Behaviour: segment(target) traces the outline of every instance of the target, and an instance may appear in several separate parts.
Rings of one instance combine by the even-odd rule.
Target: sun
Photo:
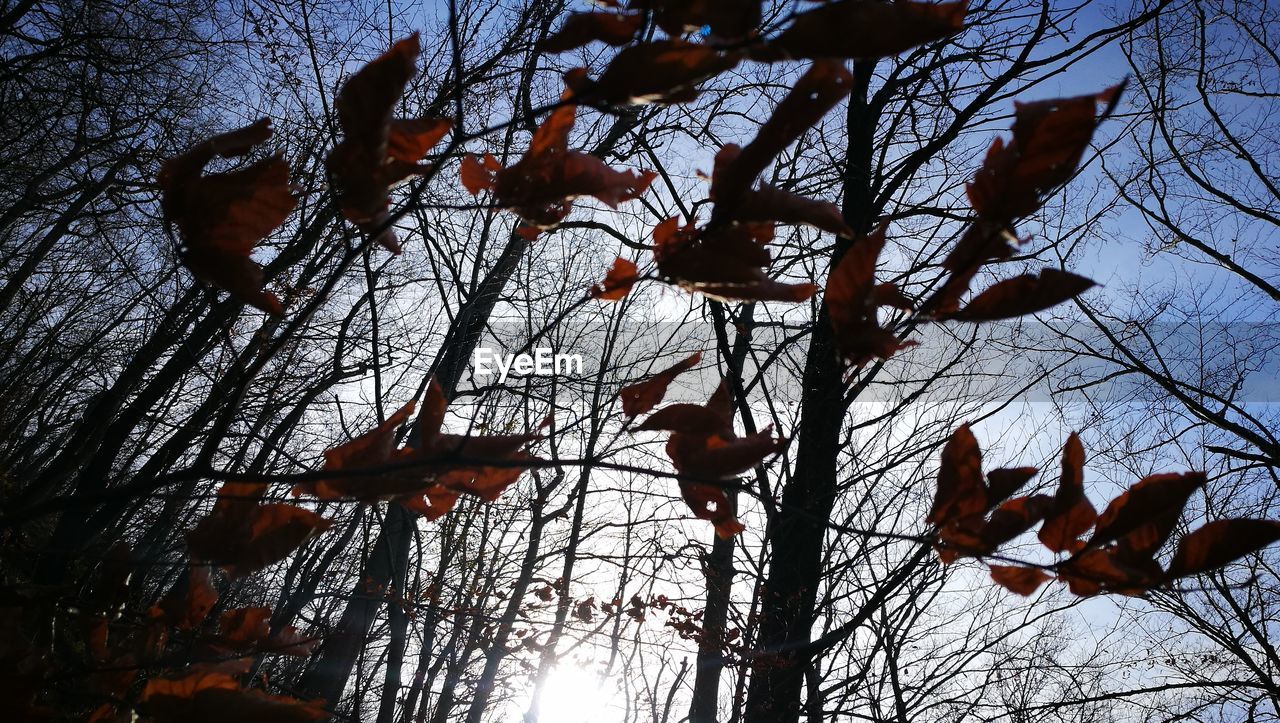
[[[616,689],[608,678],[602,680],[598,673],[573,664],[562,663],[550,671],[543,687],[540,701],[538,723],[614,723],[623,720],[623,711]],[[532,702],[533,693],[532,685],[526,694],[520,697],[507,720],[515,723],[522,721]]]

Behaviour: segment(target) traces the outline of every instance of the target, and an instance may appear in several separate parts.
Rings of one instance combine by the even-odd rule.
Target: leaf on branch
[[[419,38],[416,33],[397,42],[386,52],[357,71],[343,86],[334,104],[344,136],[328,155],[327,166],[334,181],[343,215],[368,234],[377,233],[376,241],[391,252],[400,253],[400,246],[393,230],[385,227],[389,221],[390,189],[410,177],[427,171],[431,167],[420,163],[430,149],[440,141],[453,125],[451,119],[393,119],[393,113],[408,83],[416,73],[416,62],[419,52]]]
[[[653,11],[656,24],[666,33],[675,36],[708,28],[712,37],[722,40],[733,40],[753,34],[761,19],[761,0],[632,0],[628,4],[633,8]]]
[[[168,625],[180,630],[191,630],[201,625],[217,601],[219,594],[210,581],[209,568],[204,565],[191,565],[169,592],[160,601],[151,614],[161,619]]]
[[[461,171],[463,184],[472,194],[491,189],[499,206],[513,210],[532,230],[554,228],[569,214],[573,199],[584,196],[594,197],[612,208],[616,208],[623,202],[639,198],[648,188],[656,173],[614,170],[599,158],[587,153],[568,150],[568,134],[575,120],[576,106],[567,103],[554,110],[535,132],[528,150],[518,162],[508,168],[499,168],[497,161],[487,154],[483,161],[470,157],[464,159]]]
[[[736,66],[744,56],[739,52],[723,52],[709,45],[672,38],[647,42],[626,48],[616,55],[597,80],[589,78],[585,69],[579,68],[566,73],[565,82],[573,90],[575,102],[594,105],[617,105],[653,103],[674,104],[690,102],[698,96],[698,84]]]
[[[1052,307],[1077,296],[1095,285],[1092,280],[1066,271],[1052,268],[1044,268],[1039,275],[1026,274],[1001,281],[977,295],[962,309],[939,318],[973,322],[982,322],[1014,318],[1035,313]]]
[[[1039,568],[1020,566],[990,565],[990,571],[992,578],[996,583],[1009,590],[1024,597],[1032,594],[1052,577]]]
[[[472,436],[443,433],[441,429],[448,403],[438,382],[433,377],[409,446],[395,450],[395,430],[412,414],[415,404],[407,404],[376,429],[325,453],[326,470],[361,470],[389,466],[393,468],[299,484],[293,490],[294,495],[306,493],[324,499],[352,498],[367,502],[394,500],[433,521],[452,509],[460,494],[468,494],[486,501],[494,500],[528,468],[520,462],[536,462],[537,458],[519,451],[528,443],[543,437],[539,432],[511,435]]]
[[[1118,540],[1121,548],[1129,556],[1152,557],[1169,538],[1190,496],[1207,482],[1205,475],[1200,472],[1158,474],[1147,476],[1111,502],[1097,520],[1094,531],[1087,544],[1090,548]]]
[[[628,417],[633,418],[650,410],[662,401],[670,384],[680,374],[695,367],[702,359],[701,352],[692,355],[670,367],[640,382],[623,387],[619,393],[624,413]]]
[[[584,46],[594,41],[599,41],[611,46],[621,46],[631,41],[643,25],[645,15],[635,12],[612,13],[608,12],[574,12],[569,15],[559,30],[540,44],[540,51],[547,53],[558,53]]]
[[[221,565],[228,576],[234,579],[260,570],[285,558],[312,536],[329,528],[333,522],[307,509],[285,504],[260,504],[266,487],[265,483],[243,483],[229,482],[222,484],[212,512],[197,524],[187,535],[188,553],[192,559]]]
[[[215,158],[234,158],[244,156],[271,137],[270,119],[263,119],[247,127],[211,138],[163,164],[158,177],[162,209],[166,219],[177,227],[183,242],[182,261],[198,279],[226,290],[235,298],[272,314],[284,313],[277,296],[263,290],[264,280],[262,266],[250,258],[254,247],[285,220],[296,204],[289,183],[289,167],[282,158],[276,156],[230,171],[206,174],[203,169]]]
[[[967,2],[924,3],[903,1],[887,3],[876,0],[835,0],[798,15],[788,27],[774,39],[753,50],[751,58],[765,62],[805,58],[831,58],[874,59],[891,56],[926,43],[947,38],[963,29]]]
[[[620,300],[628,294],[638,279],[638,269],[635,263],[621,257],[617,257],[602,283],[597,284],[592,286],[588,293],[591,298],[612,301]]]
[[[219,619],[219,633],[211,642],[213,649],[222,655],[230,653],[245,654],[279,654],[295,656],[309,656],[315,649],[320,641],[302,637],[294,626],[286,626],[273,636],[270,632],[271,609],[267,607],[248,607],[228,610],[222,613]]]
[[[725,300],[779,301],[798,302],[810,298],[817,290],[816,285],[809,283],[782,283],[769,278],[763,269],[771,263],[771,255],[765,247],[773,237],[772,223],[732,223],[721,227],[698,230],[691,224],[681,227],[675,217],[658,224],[654,231],[654,256],[659,272],[673,283],[689,291]]]
[[[221,672],[197,671],[176,679],[156,678],[148,681],[141,698],[142,707],[149,720],[159,723],[186,723],[209,720],[232,720],[238,723],[301,723],[306,721],[325,720],[332,716],[323,709],[324,700],[301,701],[290,697],[269,695],[261,691],[243,689],[229,674]]]
[[[903,349],[913,346],[916,342],[904,341],[892,332],[880,326],[877,313],[881,305],[910,306],[893,284],[875,284],[875,266],[885,243],[886,226],[882,225],[869,235],[855,240],[832,270],[828,278],[825,295],[825,305],[835,336],[839,355],[848,363],[859,368],[874,359],[886,359]]]
[[[739,194],[736,198],[726,198],[718,215],[724,220],[743,222],[764,222],[769,221],[792,224],[805,224],[840,236],[851,237],[855,234],[844,221],[842,213],[835,204],[808,198],[787,192],[766,184],[761,184],[758,188],[733,192]],[[717,190],[718,181],[725,177],[734,161],[741,154],[741,148],[735,144],[725,144],[716,155],[710,197],[718,202],[725,196]]]
[[[733,429],[733,416],[728,387],[723,380],[706,405],[675,404],[658,411],[636,430],[671,430],[665,450],[677,471],[687,476],[711,480],[726,480],[750,470],[767,458],[785,448],[787,439],[772,437],[772,427],[739,438]],[[679,484],[683,498],[697,518],[712,521],[718,535],[723,538],[731,537],[746,528],[736,519],[736,503],[721,485],[680,480]]]
[[[1096,510],[1084,494],[1083,481],[1084,449],[1077,435],[1072,432],[1063,450],[1061,479],[1053,499],[1052,508],[1039,532],[1039,540],[1053,552],[1078,552],[1085,544],[1078,538],[1093,526],[1097,518]]]
[[[1240,558],[1257,551],[1280,540],[1280,522],[1260,519],[1225,519],[1208,523],[1183,538],[1179,543],[1168,570],[1168,578],[1173,579],[1203,573],[1222,567]]]
[[[716,204],[713,222],[734,218],[745,203],[746,194],[760,174],[780,153],[797,140],[851,92],[853,77],[841,62],[829,60],[818,60],[797,81],[792,89],[776,107],[770,118],[763,123],[753,141],[739,151],[730,151],[731,156],[717,163],[712,183]]]

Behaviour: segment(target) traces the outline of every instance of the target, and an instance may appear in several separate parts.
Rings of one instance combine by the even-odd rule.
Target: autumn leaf
[[[1064,447],[1062,459],[1062,472],[1058,488],[1054,497],[1053,508],[1039,532],[1039,540],[1053,552],[1074,552],[1084,545],[1077,538],[1094,525],[1097,518],[1095,509],[1084,494],[1083,481],[1084,449],[1077,435],[1072,433]]]
[[[290,697],[270,695],[260,691],[243,689],[231,676],[224,673],[198,671],[176,679],[156,678],[148,681],[141,698],[143,708],[149,719],[158,723],[191,723],[195,721],[235,721],[239,723],[301,723],[306,721],[323,720],[332,717],[323,708],[324,700],[301,701]]]
[[[419,39],[416,33],[397,42],[386,52],[357,71],[343,86],[334,103],[344,138],[332,148],[327,163],[344,217],[367,233],[377,233],[375,241],[394,253],[400,253],[400,246],[392,229],[387,228],[390,188],[408,178],[426,171],[431,167],[420,163],[430,148],[436,145],[453,126],[450,119],[394,119],[393,114],[406,86],[416,73],[416,60],[419,53]]]
[[[591,154],[568,150],[568,134],[575,121],[576,107],[566,102],[554,110],[535,132],[529,148],[519,161],[507,168],[496,168],[497,162],[487,155],[483,161],[470,157],[464,159],[461,174],[464,186],[474,194],[482,190],[492,190],[498,206],[514,211],[532,230],[553,228],[569,214],[574,198],[592,196],[615,209],[623,202],[636,199],[646,191],[656,174],[652,172],[639,173],[615,170]]]
[[[931,511],[926,518],[927,523],[940,526],[969,515],[984,512],[987,507],[986,490],[981,469],[981,453],[976,438],[967,424],[963,424],[954,431],[943,449],[938,474],[937,490]]]
[[[713,222],[723,218],[734,218],[745,201],[746,195],[762,171],[784,150],[815,124],[852,91],[853,77],[839,61],[818,60],[797,81],[790,92],[778,103],[769,119],[764,122],[751,142],[717,167],[713,183],[716,204]]]
[[[840,236],[851,237],[855,234],[844,221],[842,213],[835,204],[804,197],[761,183],[757,188],[741,191],[737,198],[727,198],[719,215],[719,219],[743,222],[774,222],[809,225]],[[718,181],[728,173],[730,167],[741,152],[741,148],[735,144],[725,144],[716,155],[710,198],[714,200],[724,197],[725,193],[717,191]]]
[[[623,387],[619,393],[624,413],[633,418],[650,410],[662,401],[671,382],[680,374],[695,367],[701,360],[701,353],[695,353],[670,367],[640,382]]]
[[[990,572],[993,580],[998,584],[1019,595],[1026,596],[1030,595],[1051,578],[1049,574],[1038,568],[1021,566],[991,565]]]
[[[889,330],[880,326],[877,314],[878,307],[887,302],[898,307],[900,293],[890,285],[877,285],[875,281],[876,263],[885,243],[886,226],[882,225],[870,234],[855,240],[832,270],[828,278],[824,300],[826,311],[834,332],[838,351],[842,359],[855,367],[860,367],[874,359],[886,359],[903,349],[913,346],[915,342],[904,341]]]
[[[968,2],[932,3],[899,1],[887,3],[876,0],[835,0],[798,15],[790,25],[775,38],[752,52],[753,59],[768,62],[786,59],[811,58],[829,58],[873,59],[891,56],[925,43],[943,39],[961,31]]]
[[[1163,572],[1155,561],[1148,559],[1129,560],[1119,555],[1115,546],[1087,550],[1067,560],[1057,567],[1058,577],[1066,582],[1073,594],[1086,597],[1105,592],[1134,596],[1145,594],[1151,587],[1161,583]]]
[[[738,39],[752,34],[761,19],[761,0],[632,0],[628,3],[631,8],[652,10],[657,24],[665,33],[675,36],[707,28],[711,37],[723,40]]]
[[[999,282],[974,297],[967,306],[942,318],[964,321],[979,322],[1015,318],[1047,309],[1077,296],[1095,285],[1092,280],[1066,271],[1052,268],[1044,268],[1039,275],[1022,275]]]
[[[810,298],[818,288],[812,283],[782,283],[770,278],[764,270],[772,261],[766,246],[773,237],[772,224],[744,224],[734,223],[714,229],[696,230],[693,224],[681,227],[675,217],[658,224],[654,231],[654,255],[658,270],[667,279],[686,290],[725,300],[781,301],[798,302]]]
[[[374,429],[347,442],[325,451],[323,455],[325,460],[324,470],[351,470],[380,467],[391,463],[395,445],[395,431],[411,417],[417,405],[411,401],[403,406]],[[369,502],[383,499],[392,492],[385,488],[386,476],[354,476],[349,475],[320,481],[298,483],[292,490],[293,495],[308,494],[327,501],[350,497]],[[413,482],[410,489],[421,486]]]
[[[1190,496],[1207,482],[1205,474],[1198,472],[1158,474],[1146,477],[1111,502],[1097,520],[1094,532],[1088,541],[1088,546],[1096,546],[1119,540],[1128,554],[1152,556],[1169,537]]]
[[[1280,522],[1260,519],[1225,519],[1210,522],[1190,533],[1180,540],[1168,570],[1168,578],[1173,579],[1203,573],[1217,569],[1280,540]]]
[[[211,641],[216,650],[224,655],[228,652],[245,654],[249,653],[280,654],[296,656],[306,656],[311,654],[319,644],[319,640],[303,638],[294,626],[285,626],[273,636],[270,631],[271,609],[266,607],[249,607],[226,610],[220,616],[217,636]]]
[[[676,470],[690,477],[711,480],[730,479],[754,467],[786,446],[786,438],[773,438],[771,426],[740,438],[733,430],[731,401],[728,388],[723,380],[706,405],[676,404],[658,411],[636,430],[672,430],[665,449]],[[712,522],[719,536],[727,538],[745,529],[736,518],[736,504],[721,485],[680,480],[681,495],[696,517]]]
[[[276,296],[263,290],[264,279],[262,266],[249,257],[253,249],[268,234],[281,225],[296,204],[289,185],[289,167],[282,158],[272,157],[231,171],[203,174],[205,166],[215,158],[234,158],[246,155],[270,138],[272,131],[270,119],[263,119],[247,127],[211,138],[163,164],[158,177],[161,194],[161,207],[167,221],[176,226],[183,242],[182,261],[197,278],[226,290],[235,298],[272,314],[282,314],[283,308]]]
[[[575,102],[595,105],[622,105],[636,103],[653,103],[674,104],[692,101],[698,96],[697,84],[736,66],[743,57],[742,52],[723,52],[709,45],[672,38],[641,43],[627,48],[617,54],[597,79],[590,79],[583,68],[566,73],[565,82],[573,90]]]
[[[219,594],[212,584],[209,575],[209,568],[204,565],[190,565],[169,592],[159,602],[154,612],[167,624],[179,630],[191,630],[201,625],[217,601]]]
[[[638,270],[635,263],[618,256],[602,282],[593,286],[588,293],[591,298],[603,300],[616,301],[625,297],[638,279]]]
[[[329,528],[333,522],[303,508],[285,504],[260,504],[266,484],[227,482],[220,489],[213,510],[187,534],[188,552],[192,559],[221,565],[228,575],[234,579],[262,569],[285,558],[312,536]]]
[[[447,404],[439,382],[432,378],[409,445],[400,449],[394,449],[395,429],[408,419],[416,405],[407,404],[375,429],[347,443],[326,451],[326,470],[358,471],[386,466],[391,468],[359,474],[337,476],[321,481],[298,484],[293,494],[309,494],[325,499],[353,498],[363,501],[394,500],[429,519],[436,519],[451,510],[461,494],[469,494],[487,502],[497,499],[505,488],[516,481],[527,466],[521,463],[539,461],[520,450],[528,443],[543,437],[539,432],[508,435],[456,435],[441,431]]]
[[[642,13],[628,12],[621,13],[599,12],[576,12],[570,14],[558,31],[540,44],[540,51],[548,53],[558,53],[584,46],[594,41],[600,41],[612,46],[621,46],[631,41],[642,26],[645,17]]]

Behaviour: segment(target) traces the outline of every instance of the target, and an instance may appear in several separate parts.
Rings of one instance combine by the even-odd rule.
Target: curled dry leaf
[[[689,291],[727,300],[785,301],[798,302],[810,298],[818,288],[812,283],[781,283],[770,278],[763,269],[771,263],[771,256],[765,245],[774,238],[772,225],[767,223],[734,223],[723,226],[698,230],[691,224],[681,227],[675,217],[658,224],[654,231],[654,256],[660,273],[674,283]]]
[[[711,36],[723,40],[739,39],[753,34],[761,19],[761,0],[632,0],[628,4],[633,8],[653,11],[656,24],[665,32],[674,36],[707,28]]]
[[[1083,485],[1083,467],[1086,454],[1077,435],[1072,433],[1063,449],[1061,478],[1053,499],[1052,508],[1039,532],[1039,540],[1053,552],[1075,552],[1081,549],[1084,543],[1078,538],[1093,526],[1097,518],[1096,511],[1085,495]]]
[[[156,723],[191,723],[195,721],[220,721],[233,720],[239,723],[301,723],[306,721],[323,720],[332,717],[323,708],[324,700],[301,701],[290,697],[269,695],[261,691],[244,689],[228,674],[220,672],[197,671],[176,679],[156,678],[148,681],[141,698],[143,709],[150,720]]]
[[[1022,566],[990,565],[990,572],[993,580],[998,584],[1019,595],[1026,596],[1030,595],[1051,578],[1049,574],[1038,568]]]
[[[161,207],[167,221],[176,225],[183,243],[182,261],[197,278],[226,290],[237,299],[274,315],[284,310],[276,296],[263,290],[264,279],[262,266],[250,258],[252,250],[268,234],[281,225],[296,204],[289,185],[289,167],[283,159],[274,156],[231,171],[205,174],[203,169],[215,158],[234,158],[244,156],[271,137],[272,131],[269,119],[263,119],[247,127],[211,138],[163,164],[158,177],[161,194]]]
[[[334,103],[344,137],[332,150],[327,162],[344,216],[367,233],[377,233],[376,242],[396,254],[401,250],[393,230],[383,227],[388,222],[389,192],[394,185],[431,168],[420,163],[430,149],[440,141],[453,125],[450,119],[393,119],[393,113],[408,83],[416,73],[416,62],[419,52],[419,39],[416,33],[397,42],[385,53],[363,67],[344,84]]]
[[[395,449],[395,429],[409,419],[416,405],[408,403],[375,429],[353,440],[325,452],[326,470],[357,471],[370,468],[369,474],[343,475],[320,481],[303,483],[294,487],[293,494],[308,494],[323,499],[353,498],[363,501],[394,500],[432,520],[451,510],[460,494],[469,494],[486,501],[493,501],[528,468],[520,462],[532,462],[538,459],[519,450],[528,443],[542,437],[538,432],[513,435],[469,436],[441,432],[448,403],[439,384],[433,377],[408,447]]]
[[[303,638],[294,626],[286,626],[274,635],[270,633],[271,608],[266,607],[250,607],[227,610],[219,617],[219,632],[211,642],[213,648],[223,655],[228,653],[249,654],[281,654],[295,656],[306,656],[312,654],[319,643],[318,639]]]
[[[210,579],[208,566],[203,565],[190,565],[179,580],[152,611],[152,616],[179,630],[191,630],[201,625],[217,601],[219,596]]]
[[[723,52],[709,45],[673,38],[642,43],[627,48],[618,53],[598,78],[594,80],[588,77],[585,69],[576,69],[565,75],[565,82],[573,90],[575,101],[595,105],[616,105],[652,103],[676,104],[692,101],[698,96],[698,84],[736,66],[744,56],[739,52]]]
[[[635,263],[618,256],[602,282],[593,286],[588,293],[591,298],[614,301],[624,298],[631,290],[639,276],[637,267]]]
[[[769,119],[761,126],[752,142],[718,164],[713,179],[716,206],[712,221],[734,218],[744,203],[747,193],[763,170],[784,150],[815,124],[852,91],[853,77],[840,61],[818,60],[797,81],[792,89],[776,107]]]
[[[715,170],[712,175],[711,198],[719,202],[724,198],[718,218],[741,222],[774,222],[809,225],[834,234],[851,237],[855,234],[844,221],[842,213],[835,204],[808,198],[787,192],[766,184],[744,191],[734,190],[739,196],[733,199],[717,189],[718,181],[727,176],[728,170],[741,152],[741,148],[735,144],[725,144],[717,154],[715,161]]]
[[[875,284],[876,263],[885,243],[886,228],[882,225],[870,234],[855,240],[832,270],[827,282],[825,297],[825,307],[835,335],[838,352],[843,360],[858,368],[875,359],[887,359],[899,351],[917,343],[902,340],[891,331],[880,326],[877,313],[878,307],[886,303],[899,307],[906,301],[896,287],[890,284]]]
[[[576,111],[575,105],[565,104],[554,110],[535,132],[528,150],[516,164],[503,169],[490,154],[481,160],[471,156],[464,158],[460,172],[463,185],[474,195],[485,189],[492,192],[498,205],[514,211],[536,235],[536,230],[553,228],[569,214],[573,199],[583,196],[592,196],[615,209],[623,202],[637,198],[646,191],[656,174],[652,172],[639,173],[615,170],[591,154],[568,150],[568,134],[574,123]]]
[[[753,59],[768,62],[785,59],[812,58],[873,59],[892,56],[920,45],[949,37],[963,29],[967,2],[928,3],[903,1],[887,3],[876,0],[834,0],[799,15],[776,38],[752,51]]]
[[[220,489],[213,510],[187,534],[188,552],[192,559],[220,565],[232,579],[260,570],[285,558],[312,536],[329,528],[333,522],[307,509],[285,504],[260,504],[266,484],[227,482]]]
[[[1280,522],[1260,519],[1227,519],[1210,522],[1189,534],[1180,541],[1167,573],[1170,579],[1203,573],[1216,569],[1280,540]]]
[[[1093,534],[1088,541],[1088,546],[1094,547],[1117,540],[1128,555],[1150,557],[1166,542],[1191,495],[1206,484],[1206,476],[1200,472],[1158,474],[1147,476],[1111,502],[1097,520]]]
[[[706,405],[675,404],[658,411],[636,430],[667,430],[672,432],[666,446],[666,451],[676,470],[691,477],[712,480],[729,479],[754,467],[786,446],[787,439],[773,437],[771,427],[739,438],[733,430],[732,410],[728,388],[723,381]],[[680,480],[681,495],[696,517],[713,522],[718,536],[728,538],[746,528],[736,519],[736,503],[722,485]]]
[[[701,353],[694,353],[678,363],[640,382],[623,387],[619,393],[624,413],[629,417],[633,418],[650,410],[662,401],[671,382],[680,374],[695,367],[702,359]]]
[[[1045,310],[1077,296],[1095,285],[1092,280],[1066,271],[1045,267],[1038,276],[1030,274],[1017,276],[997,283],[974,297],[964,308],[941,317],[962,321],[980,322],[1014,318]]]
[[[621,46],[631,41],[644,23],[644,14],[635,12],[614,13],[610,12],[575,12],[570,14],[557,32],[543,41],[540,48],[543,53],[558,53],[584,46],[594,41],[599,41],[611,46]]]
[[[1015,234],[1013,221],[1039,210],[1047,196],[1073,176],[1098,125],[1113,110],[1123,88],[1121,83],[1096,94],[1016,104],[1012,139],[1007,142],[1000,138],[993,141],[982,166],[965,188],[978,219],[966,229],[955,247],[943,261],[943,267],[951,273],[939,290],[922,305],[921,313],[944,317],[955,312],[979,269],[990,261],[1008,259],[1022,242]]]

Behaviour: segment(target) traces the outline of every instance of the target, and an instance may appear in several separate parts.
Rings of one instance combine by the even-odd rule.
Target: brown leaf
[[[953,432],[943,449],[938,475],[937,492],[930,512],[926,519],[927,523],[942,526],[966,516],[983,513],[987,508],[986,491],[981,469],[981,453],[976,439],[967,424],[963,424]]]
[[[469,154],[463,157],[460,167],[460,178],[463,185],[473,197],[483,190],[492,190],[496,181],[496,172],[502,169],[499,163],[491,154],[487,153],[482,158]]]
[[[541,43],[540,50],[545,53],[558,53],[584,46],[594,41],[600,41],[612,46],[621,46],[631,41],[642,26],[644,21],[643,13],[572,12],[558,31]]]
[[[1045,197],[1073,175],[1091,139],[1100,119],[1116,102],[1123,87],[1121,83],[1096,94],[1016,104],[1012,140],[1007,144],[999,138],[994,141],[981,168],[967,187],[970,203],[982,218],[1005,225],[1017,218],[1031,214],[1041,206]],[[947,259],[946,268],[958,268],[957,259]],[[1100,103],[1107,108],[1100,114],[1096,111]]]
[[[1125,560],[1114,546],[1087,550],[1059,565],[1058,570],[1059,577],[1068,583],[1070,590],[1078,596],[1091,596],[1103,592],[1112,592],[1127,595],[1143,595],[1152,587],[1160,583],[1164,575],[1158,564],[1151,560]]]
[[[233,579],[258,571],[285,558],[310,537],[329,528],[333,522],[309,510],[285,504],[259,504],[266,484],[227,482],[220,489],[212,512],[187,534],[188,552],[192,559],[221,565],[226,573]]]
[[[573,198],[592,196],[613,208],[625,201],[636,199],[646,191],[656,174],[652,172],[639,173],[615,170],[593,155],[567,150],[568,134],[575,120],[575,105],[565,104],[556,109],[535,132],[528,151],[515,165],[492,172],[491,183],[483,175],[491,172],[487,157],[484,167],[478,168],[474,162],[464,167],[464,183],[469,189],[491,187],[498,205],[513,211],[535,229],[552,229],[571,212]]]
[[[1062,461],[1062,474],[1054,499],[1053,508],[1039,532],[1039,540],[1053,552],[1075,552],[1084,545],[1077,539],[1093,525],[1097,518],[1095,509],[1084,494],[1083,481],[1084,449],[1077,435],[1072,433],[1064,447]]]
[[[1021,467],[1019,468],[1000,468],[991,470],[987,473],[988,489],[987,496],[989,505],[994,505],[1008,498],[1023,486],[1038,473],[1038,469],[1031,467]]]
[[[964,308],[941,317],[961,321],[980,322],[1014,318],[1042,311],[1077,296],[1095,285],[1092,280],[1069,272],[1052,268],[1044,268],[1038,276],[1029,274],[1017,276],[997,283],[979,294]]]
[[[1144,478],[1110,503],[1097,520],[1094,533],[1088,542],[1089,547],[1120,540],[1122,548],[1131,553],[1152,556],[1167,540],[1191,495],[1206,483],[1205,474],[1197,472],[1150,475]]]
[[[810,298],[818,287],[810,283],[787,284],[776,281],[768,277],[764,270],[771,262],[771,256],[765,246],[773,237],[772,224],[733,223],[713,229],[696,230],[692,224],[680,227],[675,217],[658,224],[654,231],[654,256],[660,273],[686,290],[725,300],[789,301],[798,302]]]
[[[235,721],[239,723],[301,723],[306,721],[323,720],[332,717],[323,708],[324,700],[300,701],[289,697],[269,695],[260,691],[242,689],[229,674],[212,672],[196,672],[179,679],[154,678],[148,682],[142,696],[142,702],[148,718],[156,723],[192,723],[198,721]]]
[[[393,119],[393,113],[408,83],[416,73],[419,39],[416,33],[397,42],[385,53],[369,63],[349,78],[340,91],[334,105],[344,137],[331,151],[327,162],[344,216],[367,233],[379,232],[377,242],[395,254],[401,251],[393,230],[383,227],[388,219],[389,195],[391,187],[430,168],[419,163],[429,149],[438,143],[453,125],[450,119]]]
[[[1208,523],[1187,535],[1180,541],[1168,571],[1168,578],[1173,579],[1198,574],[1216,569],[1280,540],[1280,522],[1260,519],[1225,519]]]
[[[207,565],[190,565],[179,581],[158,604],[157,608],[165,623],[179,630],[191,630],[201,625],[218,599],[218,593],[211,583]]]
[[[716,205],[712,221],[735,217],[744,202],[747,193],[759,175],[774,159],[851,92],[853,77],[839,61],[818,60],[810,67],[760,128],[752,142],[718,168],[712,183]]]
[[[613,301],[619,300],[625,297],[638,279],[638,270],[635,263],[618,256],[602,283],[594,285],[588,293],[591,298]]]
[[[587,104],[616,105],[635,103],[686,103],[697,97],[699,83],[736,66],[742,58],[741,52],[722,52],[709,45],[689,42],[676,38],[641,43],[627,48],[618,53],[597,80],[591,80],[581,68],[566,75],[566,82],[574,91],[576,100]]]
[[[785,59],[812,58],[837,58],[874,59],[895,55],[916,46],[951,36],[963,28],[967,2],[929,3],[903,1],[887,3],[876,0],[837,0],[800,14],[779,36],[752,53],[753,59],[769,62]]]
[[[1042,585],[1050,579],[1049,575],[1039,568],[1019,566],[991,565],[990,570],[992,578],[996,583],[1019,595],[1028,596],[1035,592]]]
[[[741,38],[753,33],[761,18],[761,0],[632,0],[628,4],[632,8],[653,10],[657,26],[669,34],[675,36],[699,30],[705,27],[709,29],[711,37],[726,40]]]
[[[859,368],[874,359],[886,359],[916,343],[904,341],[878,323],[877,309],[885,300],[897,305],[899,299],[875,282],[876,263],[885,243],[886,226],[882,225],[870,234],[855,240],[832,270],[828,278],[824,300],[826,310],[835,335],[840,356],[851,365]]]
[[[409,420],[416,406],[414,402],[409,402],[400,408],[376,428],[345,443],[324,452],[325,470],[350,470],[382,466],[390,464],[395,445],[396,429]],[[386,477],[345,476],[320,481],[300,483],[293,488],[293,495],[308,494],[327,501],[350,497],[372,502],[383,498],[390,492],[378,484]]]
[[[203,174],[204,167],[216,157],[229,158],[243,156],[268,139],[272,132],[269,119],[263,119],[250,126],[211,138],[163,164],[158,177],[162,207],[166,220],[177,227],[184,244],[182,262],[201,280],[224,289],[240,300],[273,314],[280,314],[284,310],[276,296],[263,290],[263,267],[249,258],[252,250],[268,234],[281,225],[296,204],[288,182],[289,167],[281,158],[273,157],[227,172]]]
[[[701,360],[701,353],[695,353],[672,366],[640,382],[623,387],[619,393],[624,413],[633,418],[650,410],[662,401],[671,382],[680,374],[695,367]]]

